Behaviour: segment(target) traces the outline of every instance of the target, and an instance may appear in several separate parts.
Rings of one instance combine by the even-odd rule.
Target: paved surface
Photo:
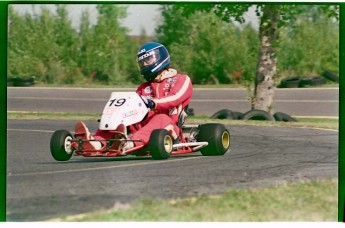
[[[16,87],[8,87],[7,92],[7,109],[10,111],[31,111],[54,112],[91,113],[101,113],[112,91],[134,91],[136,88],[128,89],[121,89],[117,88],[111,89],[95,89],[55,88],[24,87],[20,88]],[[275,103],[274,108],[276,112],[283,112],[293,116],[326,116],[337,117],[339,110],[339,88],[310,88],[306,89],[300,88],[295,89],[275,89]],[[229,109],[233,111],[246,112],[251,109],[247,94],[245,89],[195,89],[190,106],[194,111],[196,115],[204,115],[209,116],[222,109]]]
[[[7,180],[7,221],[42,221],[62,216],[78,214],[95,210],[112,208],[116,203],[127,203],[142,197],[172,198],[221,193],[231,188],[266,186],[282,182],[315,178],[338,177],[338,132],[314,129],[243,126],[228,126],[232,136],[231,151],[222,156],[204,157],[199,153],[173,157],[163,161],[157,161],[147,158],[126,157],[122,158],[91,158],[73,157],[69,162],[56,162],[50,154],[49,143],[53,131],[60,129],[73,130],[74,121],[9,120],[7,134],[8,139],[7,164],[8,171]],[[87,124],[93,132],[97,127],[97,121],[86,121]]]

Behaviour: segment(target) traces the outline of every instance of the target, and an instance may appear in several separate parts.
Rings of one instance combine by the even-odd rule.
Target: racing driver
[[[147,116],[141,122],[128,127],[129,133],[127,136],[127,128],[122,124],[115,130],[124,134],[118,134],[111,131],[98,129],[93,137],[88,129],[82,121],[78,122],[75,127],[75,134],[78,139],[95,139],[101,141],[88,141],[84,143],[84,148],[98,150],[102,148],[102,140],[109,138],[119,138],[124,137],[134,140],[142,140],[139,142],[126,141],[126,143],[117,141],[113,143],[112,148],[120,150],[124,153],[127,150],[137,146],[147,145],[152,131],[156,129],[167,129],[174,139],[178,138],[180,128],[178,126],[179,115],[183,112],[184,108],[189,104],[192,96],[192,84],[190,78],[186,75],[182,74],[178,74],[176,70],[170,67],[170,55],[165,46],[160,43],[154,42],[148,42],[141,46],[137,54],[137,61],[141,74],[146,81],[139,85],[136,91],[143,99],[146,105],[150,110]]]

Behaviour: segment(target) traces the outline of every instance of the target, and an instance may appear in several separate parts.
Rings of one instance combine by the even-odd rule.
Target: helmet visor
[[[152,50],[138,57],[138,64],[140,68],[144,68],[152,65],[157,62],[160,59],[159,50],[157,49],[153,50]]]

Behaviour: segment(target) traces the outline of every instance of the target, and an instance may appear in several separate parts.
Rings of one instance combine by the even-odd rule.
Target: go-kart
[[[137,141],[142,141],[129,139],[125,136],[118,138],[111,138],[103,140],[89,139],[77,139],[76,134],[65,130],[56,130],[51,137],[50,146],[51,153],[54,159],[58,161],[67,161],[73,156],[71,155],[89,157],[111,157],[131,155],[138,156],[150,156],[154,159],[166,159],[173,155],[185,154],[200,151],[202,155],[208,156],[219,155],[224,155],[228,150],[230,146],[230,134],[224,125],[216,123],[210,123],[195,125],[184,125],[187,114],[186,109],[180,113],[178,124],[180,131],[178,138],[174,140],[167,129],[156,129],[151,133],[148,145],[135,146],[135,147],[125,151],[112,147],[114,142]],[[111,131],[118,134],[124,134],[116,130],[120,123],[127,127],[133,124],[141,122],[145,118],[149,111],[145,104],[145,99],[135,92],[112,92],[110,97],[103,110],[99,123],[99,129],[104,130]],[[88,141],[99,141],[103,143],[101,149],[90,149],[84,148],[83,144]]]

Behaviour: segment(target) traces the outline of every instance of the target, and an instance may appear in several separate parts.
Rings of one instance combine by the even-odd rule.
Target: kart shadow
[[[70,160],[69,162],[79,163],[96,162],[106,162],[123,161],[134,161],[139,160],[137,161],[146,160],[152,160],[152,158],[150,157],[136,157],[132,156],[134,157],[121,157],[101,158],[103,157],[97,158],[83,158],[83,157],[77,160]]]
[[[154,160],[151,156],[134,156],[132,157],[127,156],[123,157],[111,157],[113,158],[105,157],[94,157],[92,158],[80,157],[76,159],[71,158],[71,160],[67,161],[60,162],[56,161],[48,162],[42,162],[36,164],[48,164],[75,163],[90,163],[101,162],[99,163],[105,162],[124,161],[136,161],[149,160],[156,161],[158,160]],[[203,155],[197,154],[186,154],[184,155],[174,155],[172,156],[168,159],[167,160],[184,158],[193,157],[199,157]]]
[[[165,161],[163,160],[155,160],[150,156],[145,156],[139,157],[141,156],[136,157],[135,156],[131,157],[124,157],[106,158],[83,158],[76,160],[71,160],[67,162],[74,163],[79,163],[98,162],[105,162],[124,161],[140,161],[144,160],[161,161]],[[174,155],[167,159],[167,160],[183,158],[192,157],[198,157],[203,155]]]

